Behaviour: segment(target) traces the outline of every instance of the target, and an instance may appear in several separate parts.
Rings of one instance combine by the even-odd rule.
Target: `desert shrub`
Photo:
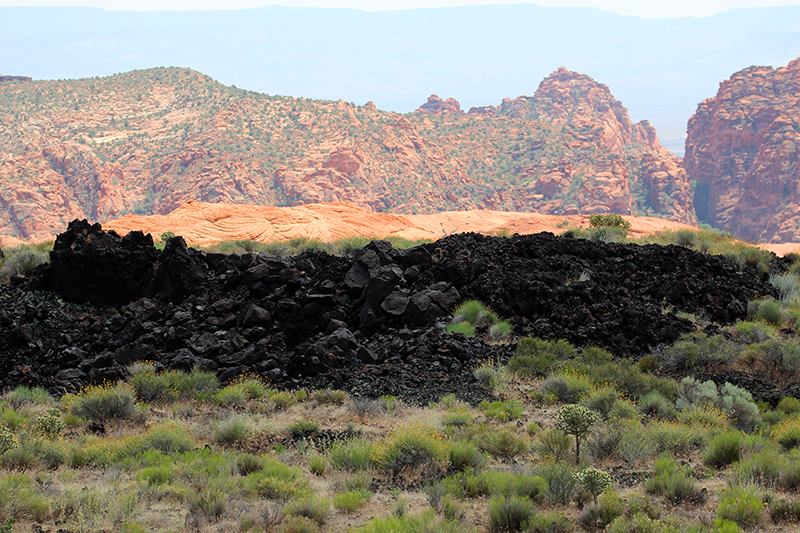
[[[600,415],[603,420],[608,420],[612,415],[612,413],[620,400],[620,395],[613,387],[594,387],[583,400],[582,404]]]
[[[626,228],[609,226],[607,227],[590,228],[584,235],[578,235],[594,242],[613,243],[624,242],[628,234]]]
[[[800,410],[800,402],[797,398],[791,397],[783,397],[776,407],[776,409],[784,414],[789,415],[796,413]]]
[[[462,521],[465,515],[465,506],[460,503],[450,495],[445,495],[442,499],[441,506],[442,516],[449,521]]]
[[[419,515],[413,516],[408,514],[392,515],[382,518],[376,518],[359,528],[352,530],[351,533],[429,533],[433,532],[440,533],[475,533],[475,530],[458,521],[441,520],[436,517],[431,508]]]
[[[219,388],[219,380],[214,372],[204,371],[195,367],[188,372],[172,371],[166,373],[171,389],[177,392],[178,396],[182,399],[188,399],[205,400]]]
[[[740,459],[744,442],[744,438],[742,434],[736,431],[726,431],[713,437],[706,447],[703,453],[703,461],[710,466],[719,467],[724,467]]]
[[[349,513],[356,511],[363,507],[369,500],[372,496],[372,492],[361,490],[354,490],[336,494],[333,499],[333,504],[336,509]]]
[[[728,382],[718,387],[713,381],[700,382],[690,377],[686,377],[681,380],[679,387],[679,397],[676,407],[687,412],[693,408],[708,408],[712,406],[717,408],[724,412],[727,418],[739,429],[746,431],[752,431],[760,420],[758,408],[753,401],[752,396],[749,392]]]
[[[466,469],[479,470],[485,464],[486,458],[477,448],[475,444],[469,441],[461,440],[451,441],[449,448],[449,463],[452,470],[460,471]]]
[[[385,412],[385,405],[380,399],[358,398],[351,398],[347,405],[347,412],[355,415],[362,423],[372,417],[380,413]]]
[[[586,364],[591,366],[608,363],[613,360],[613,355],[608,351],[602,348],[594,346],[584,346],[581,350],[581,354],[580,359]]]
[[[75,396],[70,405],[70,412],[75,415],[87,418],[91,420],[102,422],[114,419],[124,420],[132,418],[136,412],[134,390],[130,385],[122,383],[116,384],[107,382],[98,386],[88,387]]]
[[[515,400],[489,402],[488,400],[484,400],[479,403],[479,408],[487,418],[493,418],[504,422],[519,418],[524,413],[524,406],[519,402]]]
[[[0,265],[0,279],[7,279],[17,275],[26,275],[31,273],[36,267],[49,261],[49,255],[44,251],[33,249],[22,249],[12,254],[10,253]]]
[[[599,214],[595,215],[590,215],[589,222],[590,228],[620,228],[625,230],[629,230],[631,226],[631,223],[625,220],[621,215],[615,214],[606,214],[604,215]]]
[[[151,426],[145,433],[125,438],[116,453],[116,460],[139,457],[149,451],[157,451],[166,455],[183,453],[197,449],[197,443],[180,425],[168,423]]]
[[[67,458],[67,453],[63,443],[58,442],[33,436],[26,436],[26,438],[21,438],[18,446],[6,452],[2,457],[2,463],[3,467],[10,469],[28,470],[38,466],[45,469],[55,469],[66,462]]]
[[[597,503],[586,507],[578,516],[576,522],[586,531],[601,531],[617,518],[625,512],[625,502],[615,491],[607,490],[599,496]]]
[[[543,382],[540,388],[546,399],[550,398],[553,400],[565,403],[575,403],[581,400],[589,391],[591,387],[591,382],[584,376],[571,372],[569,373],[559,374],[548,378]]]
[[[490,340],[497,341],[501,340],[506,338],[513,333],[513,326],[509,321],[505,320],[499,320],[490,326],[487,335]]]
[[[246,392],[238,386],[228,386],[213,394],[212,401],[216,404],[228,407],[242,407],[248,400]]]
[[[443,424],[448,428],[461,428],[468,425],[473,422],[474,418],[472,412],[468,409],[462,406],[455,406],[449,410],[443,417]]]
[[[787,303],[800,297],[800,276],[795,272],[788,271],[782,274],[771,274],[769,277],[769,282],[778,292],[781,301]]]
[[[800,451],[793,449],[787,455],[781,456],[780,465],[781,467],[779,483],[780,487],[789,491],[797,491],[800,487]]]
[[[507,378],[505,369],[496,365],[493,361],[482,361],[474,368],[472,373],[475,378],[482,386],[493,389],[504,384]]]
[[[319,453],[313,453],[308,456],[307,461],[308,467],[311,473],[315,475],[320,476],[324,475],[328,468],[328,459],[323,455]]]
[[[655,418],[668,419],[674,419],[676,416],[676,410],[672,403],[659,392],[654,391],[643,396],[639,400],[639,408],[644,415]]]
[[[198,515],[210,520],[218,520],[225,511],[227,507],[228,498],[224,491],[218,488],[206,488],[199,491],[190,493],[187,499],[188,511],[190,516],[194,515]]]
[[[747,344],[758,343],[764,342],[775,338],[776,332],[774,327],[761,321],[743,321],[738,322],[731,327],[731,332],[736,340]]]
[[[677,392],[675,381],[661,378],[642,372],[637,364],[629,359],[623,359],[618,361],[589,366],[576,365],[575,370],[581,373],[594,384],[600,386],[612,386],[624,396],[631,398],[636,398],[653,391],[657,391],[668,398],[674,398]]]
[[[526,523],[525,530],[526,533],[569,533],[573,531],[572,521],[566,516],[561,513],[555,512],[549,512],[547,513],[537,513]]]
[[[652,422],[644,426],[635,421],[626,421],[617,424],[621,426],[622,432],[622,438],[617,447],[616,456],[621,459],[630,463],[638,465],[643,463],[656,453],[658,448],[658,439],[653,437],[651,433]]]
[[[246,476],[254,472],[260,471],[262,468],[262,463],[260,459],[253,455],[248,453],[241,453],[236,459],[235,463],[236,471],[242,476]]]
[[[574,468],[568,464],[563,462],[544,463],[535,469],[535,474],[542,477],[547,483],[547,493],[546,497],[550,502],[561,505],[567,505],[571,500],[575,492],[577,485],[577,481]]]
[[[375,449],[373,456],[373,461],[379,468],[397,474],[403,469],[424,466],[432,467],[438,469],[444,466],[448,459],[448,447],[443,435],[430,427],[417,423],[395,428],[388,437],[384,438]]]
[[[744,389],[726,382],[719,389],[720,398],[718,407],[726,413],[736,428],[748,432],[752,432],[760,421],[759,410],[753,400],[751,393]]]
[[[566,460],[570,450],[571,441],[568,435],[559,429],[551,429],[539,435],[535,445],[535,448],[538,454],[547,460],[562,461]]]
[[[694,426],[698,429],[702,428],[708,431],[718,431],[730,429],[730,420],[727,414],[722,410],[714,406],[706,404],[702,406],[694,405],[678,412],[677,422],[688,427]]]
[[[159,465],[157,466],[151,466],[143,468],[136,473],[136,479],[141,484],[150,487],[155,487],[168,484],[172,481],[172,476],[169,468],[165,465]]]
[[[296,399],[294,395],[286,391],[277,391],[270,395],[270,399],[273,403],[277,409],[284,409],[291,405],[295,403]]]
[[[50,518],[50,504],[45,496],[35,487],[34,483],[28,476],[21,474],[8,474],[0,478],[0,518],[5,520],[12,516],[18,519],[25,518],[30,518],[40,522]]]
[[[171,400],[175,400],[178,396],[177,392],[170,388],[170,383],[166,374],[156,372],[154,368],[150,371],[146,370],[137,370],[131,371],[131,367],[128,368],[131,377],[128,383],[132,386],[138,399],[144,402],[149,402]]]
[[[576,357],[578,351],[570,343],[562,339],[549,341],[536,338],[526,337],[520,339],[514,355],[508,360],[508,367],[515,374],[534,377],[546,374],[560,362]]]
[[[535,513],[535,505],[530,499],[513,496],[511,497],[495,497],[490,499],[488,503],[489,511],[489,530],[493,532],[507,532],[522,531],[524,525],[528,523]]]
[[[695,481],[690,467],[678,465],[675,460],[668,458],[656,460],[654,468],[654,476],[645,482],[645,489],[648,493],[661,495],[668,501],[674,503],[679,503],[689,501],[697,496],[698,493]]]
[[[736,357],[738,350],[736,346],[721,335],[710,336],[700,331],[683,334],[677,341],[670,345],[654,350],[653,355],[657,356],[664,367],[681,371],[686,371],[694,369],[701,369],[710,364],[730,364]]]
[[[313,520],[321,526],[327,521],[330,513],[330,501],[324,498],[315,497],[313,498],[302,498],[289,502],[284,506],[283,510],[284,516],[303,516]]]
[[[778,339],[776,338],[757,343],[749,344],[741,358],[751,361],[757,361],[766,367],[768,372],[778,375],[790,376],[796,374],[800,365],[800,343],[793,339]]]
[[[375,451],[375,446],[371,443],[364,439],[354,439],[343,442],[338,442],[332,445],[329,449],[329,453],[330,461],[333,467],[339,470],[354,471],[364,470],[372,467],[372,458]]]
[[[490,433],[482,444],[485,450],[495,457],[512,458],[527,451],[528,449],[528,442],[525,436],[518,434],[513,426],[507,426],[499,430]]]
[[[241,407],[249,401],[259,399],[267,395],[270,391],[264,382],[257,377],[245,376],[241,376],[222,389],[214,393],[212,397],[212,401],[217,404],[229,407]],[[294,402],[294,397],[288,393],[282,393],[288,396],[290,402]],[[273,402],[277,403],[274,397],[281,393],[276,392],[273,396]]]
[[[296,440],[306,439],[314,435],[319,431],[321,426],[318,422],[306,419],[304,420],[298,420],[288,425],[287,427],[293,439]]]
[[[796,522],[800,521],[800,502],[796,501],[790,501],[783,500],[772,502],[769,506],[770,517],[774,523],[784,522]]]
[[[618,426],[606,426],[592,431],[586,443],[592,458],[597,461],[612,457],[616,455],[620,443],[623,437],[623,432]]]
[[[290,498],[306,496],[310,490],[307,481],[300,470],[296,467],[290,467],[275,459],[270,458],[262,462],[260,469],[247,475],[244,481],[244,487],[250,492],[266,498],[278,500],[286,500]]]
[[[398,401],[397,397],[393,395],[382,395],[379,399],[382,405],[385,412],[390,413],[394,413],[397,407]]]
[[[795,448],[800,442],[800,419],[796,418],[791,418],[783,421],[776,426],[773,430],[773,439],[787,449]]]
[[[668,529],[664,523],[656,519],[651,518],[643,513],[638,513],[634,514],[621,516],[616,519],[609,525],[608,530],[611,533],[660,533],[675,532],[675,529]]]
[[[732,464],[731,471],[729,475],[729,483],[737,485],[744,485],[759,484],[769,488],[778,485],[782,472],[787,470],[787,459],[771,449],[752,453],[748,458],[744,458],[739,461]]]
[[[231,445],[242,444],[253,435],[254,429],[251,421],[247,418],[240,416],[235,416],[218,422],[214,431],[214,437],[216,441],[222,444]]]
[[[322,389],[324,390],[317,390],[313,392],[312,397],[313,401],[319,404],[343,405],[347,398],[347,392],[339,390]]]
[[[763,320],[778,327],[782,327],[790,321],[790,317],[780,302],[774,298],[769,297],[749,302],[747,307],[748,315],[752,318]]]
[[[2,396],[14,409],[18,409],[26,405],[47,405],[53,402],[52,396],[44,389],[40,387],[30,387],[21,385]]]
[[[488,326],[497,322],[499,318],[496,314],[480,301],[476,300],[469,300],[456,307],[452,314],[452,322],[467,322],[474,326]]]
[[[763,502],[760,493],[753,487],[731,487],[722,492],[718,506],[717,513],[717,517],[724,520],[729,520],[736,523],[743,528],[751,528],[756,526],[761,522],[763,511]]]
[[[451,323],[447,324],[445,328],[445,332],[449,334],[460,334],[466,337],[473,337],[475,334],[475,329],[469,322],[463,321],[464,322]]]
[[[540,476],[521,473],[514,473],[489,470],[478,473],[471,471],[462,472],[448,477],[440,484],[435,486],[441,488],[441,493],[434,499],[439,499],[445,494],[459,498],[470,497],[474,498],[484,496],[523,497],[539,503],[544,499],[548,490],[547,482]],[[432,493],[429,488],[429,498]]]

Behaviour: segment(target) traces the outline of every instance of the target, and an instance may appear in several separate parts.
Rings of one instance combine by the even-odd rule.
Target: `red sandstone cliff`
[[[222,86],[204,75],[181,68],[135,71],[99,79],[0,84],[0,236],[21,239],[41,238],[58,233],[73,217],[105,220],[127,214],[166,214],[193,200],[202,202],[291,206],[343,201],[365,209],[408,214],[477,209],[536,212],[561,216],[580,213],[657,215],[690,224],[695,222],[688,182],[678,159],[660,145],[654,130],[645,122],[632,124],[623,105],[612,96],[608,88],[583,75],[561,69],[544,80],[533,97],[522,97],[463,113],[457,101],[433,96],[417,112],[403,115],[346,103],[264,95]]]
[[[800,147],[800,58],[779,69],[754,66],[741,71],[722,83],[716,96],[701,103],[689,122],[686,144],[685,165],[691,179],[698,182],[698,192],[695,198],[698,215],[701,220],[751,241],[780,243],[800,240],[800,165],[797,160]]]

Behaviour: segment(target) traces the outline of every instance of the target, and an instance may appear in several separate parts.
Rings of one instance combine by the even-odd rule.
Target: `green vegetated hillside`
[[[278,389],[259,376],[243,375],[223,385],[212,371],[163,369],[154,361],[128,363],[124,382],[104,383],[58,399],[37,387],[20,386],[0,396],[0,522],[8,530],[108,531],[389,532],[664,532],[723,533],[790,530],[800,517],[800,403],[796,386],[800,364],[800,262],[782,261],[714,232],[662,233],[652,240],[728,255],[750,271],[769,278],[779,297],[749,301],[747,319],[733,324],[716,324],[707,317],[682,314],[696,328],[673,344],[658,346],[638,361],[618,358],[612,351],[555,340],[516,337],[509,323],[478,301],[466,302],[453,310],[448,330],[513,353],[510,357],[484,361],[471,370],[487,399],[472,405],[449,395],[423,407],[393,396],[365,399],[340,390]],[[586,237],[599,240],[625,235],[617,217],[599,218]],[[19,249],[10,254],[2,265],[4,274],[25,272]],[[588,283],[590,274],[569,283]]]
[[[379,211],[414,213],[477,208],[535,211],[556,214],[584,212],[658,215],[684,222],[695,222],[690,186],[678,159],[659,145],[655,131],[646,123],[632,124],[624,107],[612,97],[608,88],[585,76],[561,69],[542,83],[535,95],[464,113],[401,115],[378,110],[374,106],[267,95],[226,87],[197,72],[176,68],[159,68],[84,80],[17,82],[0,83],[0,233],[25,240],[61,232],[69,220],[82,217],[103,221],[128,213],[166,214],[189,200],[280,205],[294,205],[325,201],[342,201]]]

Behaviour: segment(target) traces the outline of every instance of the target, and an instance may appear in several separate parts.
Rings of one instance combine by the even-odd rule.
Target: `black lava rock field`
[[[278,387],[333,387],[366,396],[393,394],[421,403],[451,392],[473,401],[483,394],[470,372],[482,360],[505,360],[514,352],[516,341],[496,344],[444,333],[443,327],[453,309],[465,299],[479,299],[514,325],[515,337],[565,338],[577,346],[598,345],[621,357],[641,357],[657,344],[669,343],[694,326],[674,311],[702,314],[721,324],[745,317],[748,300],[775,292],[767,282],[727,259],[676,246],[607,244],[545,233],[505,238],[464,233],[403,251],[377,240],[343,258],[309,251],[293,257],[212,254],[187,248],[181,237],[170,238],[162,252],[156,249],[150,236],[135,231],[124,238],[83,221],[75,221],[57,239],[49,264],[0,287],[0,377],[4,390],[20,384],[41,385],[56,393],[70,392],[90,383],[125,377],[125,366],[136,360],[149,360],[164,368],[187,369],[195,366],[216,371],[224,382],[245,373],[258,373]]]

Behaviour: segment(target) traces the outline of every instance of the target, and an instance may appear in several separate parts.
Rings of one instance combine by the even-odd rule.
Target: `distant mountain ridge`
[[[453,100],[438,114],[413,113],[402,115],[379,110],[372,104],[357,106],[348,103],[273,96],[227,87],[202,74],[185,68],[158,68],[95,79],[64,81],[5,82],[0,86],[0,233],[23,240],[56,234],[74,217],[105,221],[128,213],[166,214],[190,201],[288,206],[324,202],[344,202],[379,212],[412,213],[478,209],[537,212],[554,215],[609,213],[655,215],[690,224],[696,222],[690,185],[680,159],[660,145],[654,128],[645,121],[632,123],[624,106],[612,96],[609,88],[587,76],[561,68],[542,81],[534,95],[505,99],[497,106],[486,106],[470,114],[459,113],[460,105]]]
[[[780,66],[797,57],[800,46],[800,6],[735,9],[707,18],[643,19],[590,8],[540,7],[535,3],[379,12],[339,9],[268,7],[252,10],[160,12],[110,12],[88,8],[0,8],[0,66],[5,73],[42,79],[85,78],[159,66],[188,66],[225,83],[261,92],[317,99],[341,99],[359,104],[372,100],[378,108],[401,112],[413,111],[431,93],[457,98],[466,109],[493,104],[508,96],[529,94],[543,78],[562,64],[605,82],[628,107],[636,121],[647,117],[657,128],[670,127],[670,149],[682,153],[685,124],[698,102],[714,92],[720,79],[753,64]]]

